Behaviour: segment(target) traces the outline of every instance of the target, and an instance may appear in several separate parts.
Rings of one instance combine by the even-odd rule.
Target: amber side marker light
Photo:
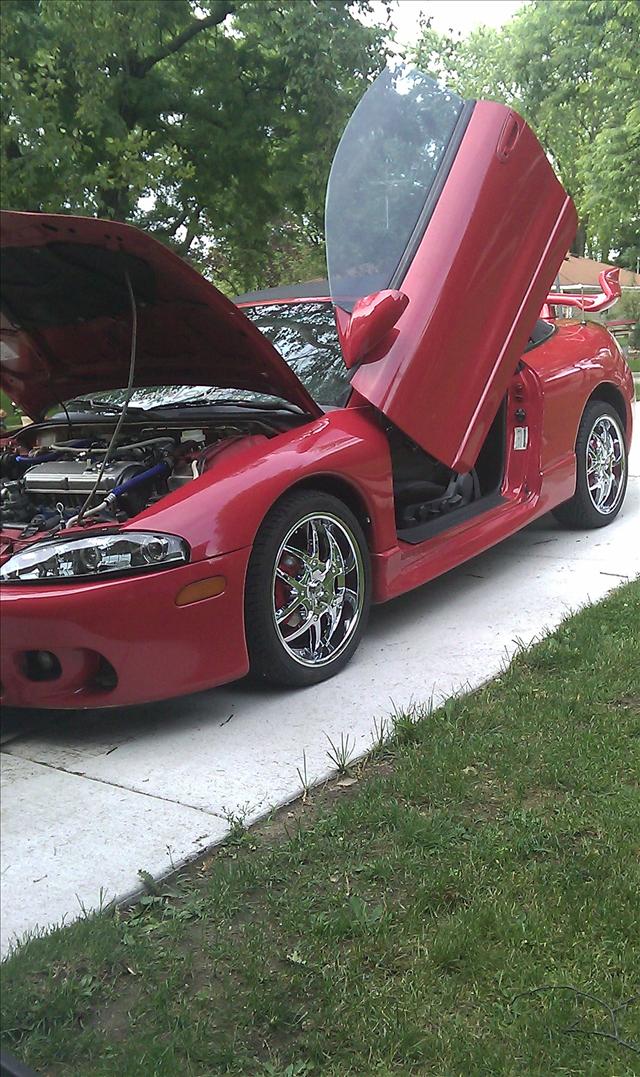
[[[226,587],[226,579],[222,576],[216,576],[192,583],[184,587],[177,595],[175,600],[176,606],[182,606],[196,602],[205,599],[217,596],[223,593]]]

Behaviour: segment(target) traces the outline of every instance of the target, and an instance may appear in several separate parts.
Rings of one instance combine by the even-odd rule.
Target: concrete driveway
[[[552,629],[568,612],[599,598],[640,571],[640,436],[636,437],[627,502],[618,520],[609,528],[589,533],[563,533],[549,517],[437,581],[373,611],[368,633],[354,661],[340,676],[316,688],[293,692],[259,690],[242,683],[165,703],[127,709],[76,714],[6,711],[2,752],[2,953],[16,935],[75,917],[116,896],[123,897],[139,889],[138,869],[161,875],[224,837],[234,816],[250,822],[299,794],[304,752],[309,779],[318,780],[332,771],[327,742],[348,734],[356,755],[370,746],[375,721],[413,701],[438,700],[497,674],[517,647]]]

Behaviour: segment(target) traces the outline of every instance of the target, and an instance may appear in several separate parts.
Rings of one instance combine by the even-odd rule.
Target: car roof
[[[329,282],[325,279],[317,279],[310,281],[294,284],[284,284],[276,287],[245,293],[234,298],[235,304],[260,303],[294,300],[315,299],[329,300],[330,296]]]

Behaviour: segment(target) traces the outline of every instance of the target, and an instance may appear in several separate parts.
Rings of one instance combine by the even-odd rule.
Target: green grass
[[[152,884],[144,901],[125,912],[96,916],[28,942],[5,963],[2,995],[4,1043],[37,1070],[50,1074],[126,1077],[235,1074],[286,1077],[373,1075],[630,1077],[640,1071],[640,1000],[640,946],[640,583],[633,583],[563,624],[552,636],[516,659],[502,676],[483,689],[430,712],[397,717],[395,740],[354,771],[358,783],[329,786],[250,832],[236,826],[232,842],[166,886]]]

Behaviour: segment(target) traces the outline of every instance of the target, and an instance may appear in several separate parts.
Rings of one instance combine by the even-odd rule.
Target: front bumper
[[[2,648],[0,660],[1,703],[19,707],[64,708],[89,708],[142,703],[205,689],[240,678],[249,668],[244,629],[244,584],[250,547],[226,555],[157,572],[102,581],[47,586],[3,584],[0,590],[0,609],[2,616]],[[225,578],[223,593],[180,606],[176,604],[177,595],[188,585],[216,576]],[[42,651],[55,657],[52,679],[35,679],[33,657]]]

